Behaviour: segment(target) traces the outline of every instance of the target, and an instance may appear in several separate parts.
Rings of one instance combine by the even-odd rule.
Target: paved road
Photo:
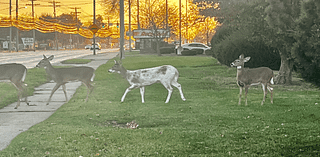
[[[28,97],[28,100],[32,106],[27,106],[23,101],[18,109],[14,109],[16,102],[7,106],[0,110],[0,151],[6,148],[10,144],[11,140],[15,138],[19,134],[27,130],[32,126],[38,123],[43,121],[49,117],[61,106],[65,103],[65,97],[63,92],[61,88],[55,92],[49,105],[46,105],[46,102],[55,84],[56,83],[51,82],[40,86],[36,88],[33,96]],[[115,50],[108,50],[109,52],[104,51],[106,52],[94,55],[89,51],[72,51],[54,52],[56,51],[48,52],[32,52],[28,54],[24,52],[20,53],[16,53],[0,54],[0,63],[8,63],[14,62],[23,64],[30,68],[34,67],[42,58],[42,54],[48,55],[55,54],[55,59],[51,60],[57,65],[61,64],[59,61],[72,58],[83,58],[92,60],[89,64],[85,64],[85,66],[89,66],[95,69],[117,55],[119,52],[110,52]],[[69,101],[71,99],[76,90],[81,84],[80,82],[72,82],[66,84],[67,93]],[[89,99],[90,102],[90,96]]]
[[[55,55],[55,57],[52,61],[51,63],[58,63],[64,60],[75,58],[79,58],[85,56],[93,54],[94,53],[90,50],[69,50],[57,51],[53,51],[49,50],[51,51],[35,51],[37,52],[31,51],[27,51],[8,53],[0,53],[0,64],[11,63],[19,63],[25,65],[27,68],[31,68],[35,67],[38,62],[43,58],[43,54],[47,56],[47,57],[51,55]],[[115,52],[119,50],[117,49],[103,49],[95,52],[98,54],[109,52]]]

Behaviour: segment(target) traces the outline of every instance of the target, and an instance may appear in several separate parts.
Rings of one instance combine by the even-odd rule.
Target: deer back
[[[250,85],[260,83],[266,83],[270,81],[270,80],[273,76],[273,72],[270,68],[266,67],[260,67],[258,68],[251,68],[253,69],[246,68],[238,69],[237,72],[237,78],[238,82],[240,82],[246,85]]]
[[[13,79],[20,80],[24,81],[26,73],[27,70],[25,66],[21,64],[11,63],[7,64],[1,64],[0,67],[0,80],[11,80]]]
[[[90,67],[80,66],[80,67],[62,68],[54,68],[55,71],[51,75],[52,79],[56,81],[64,82],[75,81],[77,80],[82,81],[87,81],[92,80],[94,73],[94,69]]]
[[[165,65],[157,67],[142,69],[132,71],[128,70],[126,78],[131,85],[134,84],[138,84],[142,86],[149,85],[150,85],[157,82],[165,82],[170,81],[176,76],[174,75],[178,75],[178,72],[176,68],[170,65]]]

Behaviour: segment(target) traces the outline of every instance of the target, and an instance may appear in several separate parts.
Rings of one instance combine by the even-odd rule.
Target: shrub
[[[184,56],[192,56],[197,55],[197,51],[191,50],[184,50],[180,53]]]
[[[246,56],[250,56],[251,60],[244,66],[252,68],[259,67],[263,67],[261,66],[272,68],[270,69],[278,70],[280,66],[281,60],[278,52],[264,43],[262,39],[252,37],[249,32],[243,31],[235,31],[229,36],[224,39],[219,43],[212,47],[213,57],[219,60],[219,62],[223,64],[228,65],[233,61],[239,57],[239,55],[243,54]]]
[[[171,46],[169,47],[161,47],[160,49],[160,53],[163,54],[167,54],[174,53],[175,52],[175,48]]]

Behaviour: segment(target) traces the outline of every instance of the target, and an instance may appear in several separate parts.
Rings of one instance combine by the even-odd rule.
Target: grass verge
[[[259,105],[263,97],[261,87],[250,88],[248,96],[248,106],[238,105],[238,94],[239,90],[235,83],[236,69],[219,65],[216,60],[210,57],[159,57],[150,55],[144,56],[127,56],[122,62],[127,69],[134,69],[152,67],[165,64],[171,64],[179,69],[180,77],[178,81],[181,85],[187,101],[182,101],[176,88],[168,104],[164,103],[168,91],[160,84],[156,84],[146,87],[145,96],[146,103],[142,104],[139,89],[129,92],[124,102],[120,104],[120,99],[125,90],[129,85],[120,75],[106,72],[113,66],[113,61],[101,66],[96,71],[95,88],[87,103],[83,103],[86,95],[86,89],[82,87],[78,89],[76,95],[66,104],[61,107],[51,117],[17,136],[7,148],[0,152],[0,156],[92,156],[318,156],[320,152],[320,132],[319,123],[320,115],[318,114],[320,97],[318,88],[299,88],[300,85],[283,87],[284,86],[274,86],[274,105],[268,99],[264,106]],[[127,129],[123,127],[126,123],[134,120],[139,124],[138,129]]]
[[[60,63],[64,64],[86,64],[91,62],[91,60],[89,59],[68,59],[70,60],[65,60]]]

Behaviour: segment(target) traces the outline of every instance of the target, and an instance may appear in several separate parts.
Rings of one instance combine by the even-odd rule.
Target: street
[[[39,51],[33,52],[35,51],[24,51],[8,53],[0,53],[0,64],[11,63],[19,63],[25,65],[28,69],[30,68],[34,68],[39,61],[43,58],[43,54],[47,56],[53,55],[55,56],[53,60],[51,62],[52,64],[61,62],[61,61],[74,58],[77,58],[93,54],[93,50],[86,50],[82,49],[84,50],[67,50],[57,51],[53,50],[47,51]],[[96,50],[96,54],[119,51],[117,47],[116,49],[108,49]]]

